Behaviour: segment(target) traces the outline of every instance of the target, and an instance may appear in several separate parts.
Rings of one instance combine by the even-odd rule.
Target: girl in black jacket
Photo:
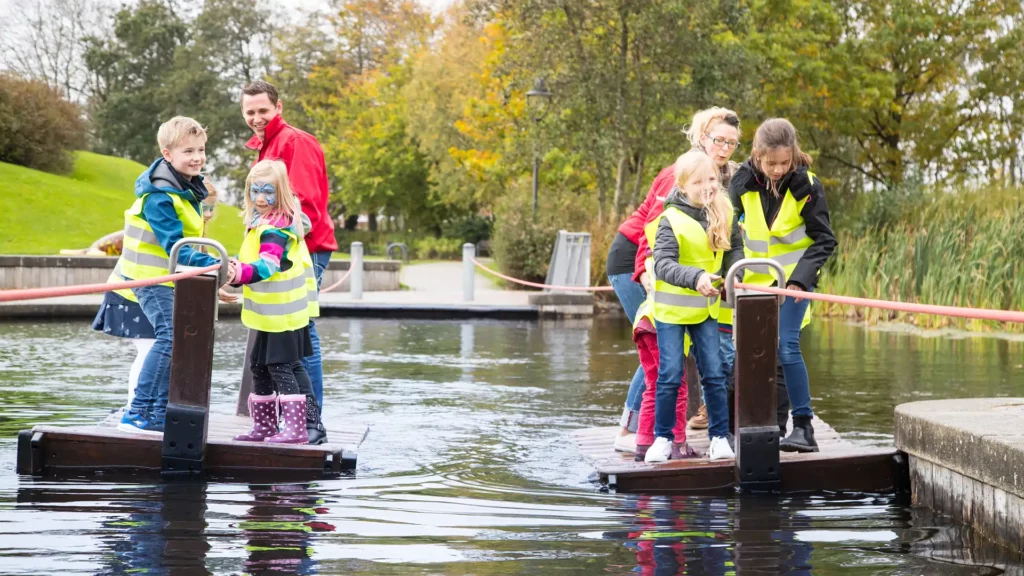
[[[838,244],[830,226],[828,209],[821,182],[808,171],[811,158],[800,150],[794,126],[787,119],[771,119],[764,122],[755,133],[751,158],[739,168],[730,185],[730,197],[736,212],[736,219],[744,223],[744,256],[753,257],[773,253],[772,257],[786,268],[785,287],[791,290],[814,291],[819,272]],[[792,409],[794,430],[779,446],[786,451],[814,452],[818,450],[813,433],[808,373],[801,353],[799,339],[808,311],[809,300],[787,297],[780,310],[778,359],[785,377],[786,389]],[[758,214],[747,214],[752,210],[758,210]],[[784,419],[780,423],[784,433]]]

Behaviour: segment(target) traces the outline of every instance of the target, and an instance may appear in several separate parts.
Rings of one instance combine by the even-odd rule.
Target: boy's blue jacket
[[[176,212],[170,194],[178,195],[201,215],[202,211],[200,203],[208,194],[200,175],[193,180],[194,189],[187,189],[181,185],[174,169],[162,158],[157,160],[136,180],[134,192],[137,198],[149,194],[144,201],[141,218],[147,221],[164,250],[169,254],[174,244],[183,238],[183,225]],[[219,260],[185,245],[178,251],[177,264],[200,267],[218,264]]]

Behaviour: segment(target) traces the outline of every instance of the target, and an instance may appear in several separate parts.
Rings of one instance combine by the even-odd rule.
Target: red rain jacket
[[[287,168],[290,186],[300,201],[302,210],[311,221],[311,228],[305,237],[309,252],[337,251],[337,244],[334,234],[334,223],[328,211],[329,190],[323,150],[313,135],[288,125],[279,114],[266,125],[264,143],[255,135],[246,143],[246,147],[259,152],[257,162],[265,159],[283,161]]]

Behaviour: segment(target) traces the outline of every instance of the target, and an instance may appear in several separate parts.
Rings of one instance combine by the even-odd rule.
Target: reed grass
[[[822,276],[818,291],[836,294],[917,303],[1011,310],[1024,310],[1024,189],[997,189],[954,193],[931,192],[918,194],[898,218],[877,226],[858,226],[856,217],[843,218],[844,225],[837,230],[838,248]],[[887,320],[905,321],[925,328],[952,327],[975,331],[990,330],[1024,332],[1024,325],[975,320],[967,320],[816,303],[815,314],[847,317],[872,322]]]

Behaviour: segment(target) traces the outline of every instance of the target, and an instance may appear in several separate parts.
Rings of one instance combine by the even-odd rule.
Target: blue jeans
[[[626,273],[608,276],[609,282],[620,302],[630,322],[634,322],[639,307],[647,299],[647,294],[642,284],[632,281],[632,274]],[[625,404],[629,410],[639,413],[643,394],[645,388],[643,371],[642,367],[638,366],[629,387]]]
[[[811,402],[809,390],[809,378],[805,363],[802,357],[800,346],[801,325],[810,301],[805,299],[798,304],[793,297],[787,297],[781,307],[779,315],[779,337],[778,358],[785,378],[787,390],[793,416],[812,416]]]
[[[156,420],[164,420],[168,401],[170,380],[170,366],[173,332],[173,287],[156,285],[132,289],[145,315],[154,328],[156,340],[143,362],[131,407],[131,412],[147,415]]]
[[[723,371],[727,378],[727,387],[732,388],[732,378],[735,355],[735,346],[733,340],[732,327],[729,326],[730,332],[721,331],[721,327],[726,325],[719,324],[719,334]]]
[[[314,321],[311,317],[309,324],[313,355],[303,358],[303,363],[309,376],[315,398],[322,414],[323,400],[323,381],[322,358],[320,342]],[[323,275],[332,255],[331,250],[311,253],[317,285],[319,291]]]
[[[710,318],[699,324],[685,325],[656,322],[660,360],[657,385],[655,411],[655,436],[674,439],[673,431],[676,421],[676,405],[679,387],[684,374],[685,360],[683,353],[684,331],[689,332],[692,342],[691,353],[694,357],[701,380],[708,413],[710,437],[726,437],[729,432],[726,381],[719,341],[717,320]]]

